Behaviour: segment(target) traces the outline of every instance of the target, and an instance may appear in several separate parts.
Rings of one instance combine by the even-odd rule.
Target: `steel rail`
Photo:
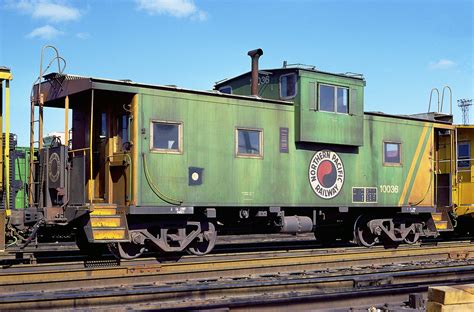
[[[474,245],[467,243],[453,243],[436,246],[407,246],[397,249],[386,249],[378,248],[368,249],[359,247],[353,248],[316,249],[293,251],[250,252],[246,253],[209,255],[201,257],[189,256],[173,259],[169,258],[159,261],[155,258],[138,259],[120,262],[112,260],[30,265],[21,265],[3,269],[0,278],[0,293],[10,293],[29,290],[60,289],[71,287],[79,287],[121,285],[133,283],[146,283],[150,282],[171,283],[187,280],[235,278],[247,278],[255,275],[322,270],[331,270],[356,266],[361,267],[400,264],[413,262],[440,261],[448,260],[455,261],[465,261],[474,259]]]
[[[354,296],[363,291],[391,291],[435,284],[442,284],[474,281],[474,261],[464,261],[455,264],[452,260],[438,263],[413,264],[404,266],[397,265],[342,269],[338,272],[299,272],[299,274],[288,274],[260,275],[243,279],[228,278],[185,281],[181,283],[162,283],[152,282],[147,284],[100,287],[95,286],[87,289],[74,289],[50,291],[28,291],[4,296],[0,298],[0,309],[38,309],[92,307],[114,306],[127,304],[144,305],[149,309],[171,309],[212,308],[251,305],[265,305],[277,303],[283,299],[288,302],[304,298],[313,300],[322,299],[327,296],[344,294]]]
[[[213,253],[238,252],[256,250],[298,249],[322,247],[321,243],[317,242],[313,234],[304,233],[296,235],[290,234],[268,234],[246,235],[229,235],[219,236]],[[68,258],[76,257],[76,260],[84,260],[86,255],[79,250],[75,242],[65,241],[57,243],[41,243],[36,246],[30,245],[23,249],[17,247],[10,248],[6,251],[0,253],[0,265],[6,265],[10,259],[10,263],[34,263],[38,261],[46,262],[50,260],[57,263],[61,257]],[[348,243],[337,243],[325,247],[344,246],[352,246]],[[144,255],[152,256],[153,252],[149,252]]]
[[[288,235],[284,234],[263,234],[261,235],[232,235],[220,236],[212,253],[217,254],[236,252],[237,253],[255,251],[297,250],[320,248],[324,250],[337,247],[354,248],[354,244],[347,242],[335,242],[331,244],[322,244],[315,239],[313,234]],[[18,264],[31,264],[52,262],[83,261],[87,259],[87,255],[80,251],[74,242],[61,242],[59,243],[43,243],[36,246],[29,246],[24,249],[12,248],[5,252],[0,253],[0,267]],[[461,237],[455,237],[448,240],[430,239],[412,246],[428,245],[449,244],[469,241],[471,238]],[[152,257],[161,256],[157,252],[146,252],[142,257]],[[105,254],[104,259],[109,259],[113,256]],[[379,245],[372,248],[384,248]]]

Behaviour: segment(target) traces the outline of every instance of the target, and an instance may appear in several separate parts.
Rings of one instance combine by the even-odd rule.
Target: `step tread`
[[[98,208],[100,209],[95,209],[91,210],[90,215],[93,216],[100,216],[98,215],[107,216],[114,216],[118,215],[117,212],[117,210],[113,208]]]
[[[126,230],[126,227],[122,226],[118,227],[91,227],[92,231],[111,230]]]
[[[130,240],[126,239],[97,239],[99,240],[94,240],[94,243],[103,243],[120,242],[130,242]]]
[[[444,218],[443,213],[432,213],[431,216],[432,214],[432,218],[435,222],[438,221],[443,221]]]
[[[440,221],[435,221],[435,226],[437,230],[449,230],[448,225],[448,221],[444,220]]]
[[[92,207],[98,207],[105,208],[109,207],[113,208],[117,208],[118,205],[117,204],[109,203],[93,203],[89,206]]]
[[[101,216],[101,218],[96,218],[91,216],[90,221],[91,227],[94,228],[113,228],[120,227],[124,225],[124,223],[123,219],[119,216]]]

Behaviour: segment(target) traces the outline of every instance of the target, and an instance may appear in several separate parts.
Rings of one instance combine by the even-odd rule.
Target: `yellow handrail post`
[[[10,177],[10,161],[9,152],[10,148],[9,144],[10,126],[10,122],[9,118],[10,112],[10,82],[13,78],[12,74],[8,68],[0,67],[0,88],[3,88],[1,82],[5,81],[5,119],[1,118],[5,121],[5,141],[2,159],[3,160],[5,176],[3,178],[3,188],[6,193],[6,200],[5,207],[8,216],[9,210],[13,207],[10,207],[10,185],[9,181]],[[1,104],[3,109],[3,103],[0,103]]]
[[[10,122],[9,118],[10,112],[10,80],[6,80],[5,87],[5,145],[5,179],[6,201],[5,206],[7,210],[11,209],[10,204],[10,146],[10,139],[9,141],[10,133]]]

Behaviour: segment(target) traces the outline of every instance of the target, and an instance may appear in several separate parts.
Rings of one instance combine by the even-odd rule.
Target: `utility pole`
[[[459,99],[458,101],[457,99],[458,107],[460,107],[461,108],[463,116],[463,125],[468,125],[469,123],[469,109],[471,105],[472,107],[472,99]]]

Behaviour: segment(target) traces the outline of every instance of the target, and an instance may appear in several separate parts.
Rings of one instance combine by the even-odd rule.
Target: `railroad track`
[[[305,233],[296,235],[288,234],[272,234],[250,235],[228,235],[219,237],[212,253],[248,252],[253,251],[286,250],[292,250],[322,247],[321,243],[315,240],[314,234]],[[0,254],[0,266],[5,266],[17,264],[31,264],[52,262],[81,261],[90,258],[79,250],[74,242],[63,242],[61,243],[44,243],[37,246],[31,245],[24,249],[16,248],[12,248],[8,251]],[[330,246],[336,247],[353,246],[350,243],[335,243]],[[149,252],[144,255],[149,257],[159,254],[157,253]],[[104,254],[105,258],[111,259],[114,257],[110,254]]]
[[[239,252],[264,251],[287,250],[297,250],[319,248],[327,248],[354,247],[354,244],[347,242],[335,242],[329,245],[321,243],[315,240],[314,234],[308,233],[295,235],[287,234],[236,235],[219,236],[212,254],[217,254]],[[86,261],[89,257],[80,251],[74,242],[62,242],[60,243],[44,243],[37,246],[31,245],[24,249],[17,248],[11,249],[6,252],[0,253],[0,267],[18,264],[55,263],[69,261]],[[416,244],[415,246],[426,245],[436,245],[439,243],[445,243],[470,240],[470,238],[462,237],[455,237],[447,239],[426,239],[421,243]],[[157,253],[149,252],[143,255],[149,257],[157,256]],[[109,260],[115,258],[110,254],[105,254],[103,257]]]
[[[102,309],[107,306],[112,309],[128,307],[148,309],[187,309],[198,306],[208,308],[254,306],[278,307],[280,302],[313,302],[337,296],[353,298],[364,293],[379,294],[396,292],[403,293],[416,289],[421,290],[431,285],[474,281],[474,245],[469,242],[440,243],[436,246],[405,246],[395,249],[371,248],[341,248],[254,252],[231,254],[215,254],[202,257],[186,256],[174,259],[161,259],[161,263],[152,257],[120,262],[116,260],[90,261],[13,266],[2,270],[0,277],[0,309],[40,309],[82,307]]]

